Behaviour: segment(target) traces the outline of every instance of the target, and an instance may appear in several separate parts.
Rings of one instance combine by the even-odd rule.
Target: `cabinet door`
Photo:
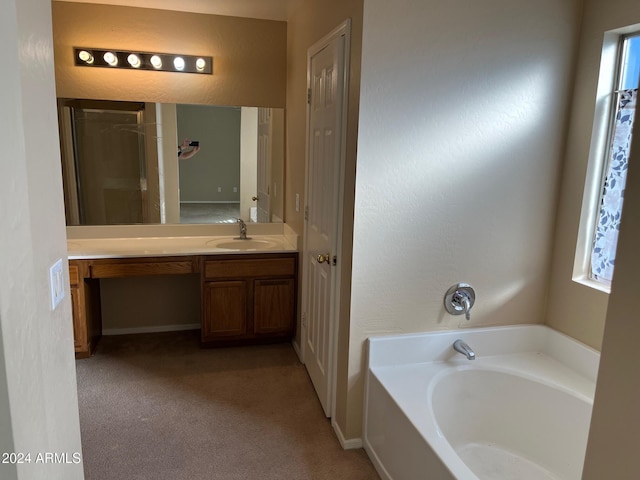
[[[245,281],[226,281],[204,282],[203,297],[204,309],[203,313],[202,340],[242,336],[247,334],[247,285]]]
[[[254,334],[292,334],[294,321],[295,309],[295,288],[293,279],[275,279],[271,280],[255,280],[254,289]]]

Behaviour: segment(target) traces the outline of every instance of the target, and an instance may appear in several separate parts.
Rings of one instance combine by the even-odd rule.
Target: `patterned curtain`
[[[623,90],[619,94],[615,124],[613,128],[611,146],[602,194],[598,219],[594,236],[591,260],[591,272],[592,278],[611,282],[613,274],[620,221],[622,209],[631,141],[637,94],[637,89]]]

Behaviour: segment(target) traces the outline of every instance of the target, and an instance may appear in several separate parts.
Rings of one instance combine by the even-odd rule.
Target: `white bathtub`
[[[599,358],[598,352],[545,326],[521,326],[485,328],[371,338],[368,342],[368,355],[365,385],[364,445],[381,478],[395,480],[424,480],[580,479],[584,460]],[[470,361],[452,349],[452,345],[459,337],[476,352],[476,360]]]

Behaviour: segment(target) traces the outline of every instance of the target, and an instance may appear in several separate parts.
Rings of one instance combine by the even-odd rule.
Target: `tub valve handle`
[[[446,311],[453,315],[465,315],[466,320],[470,320],[470,312],[475,302],[475,293],[473,288],[469,284],[463,283],[459,283],[449,288],[445,296],[444,303]]]

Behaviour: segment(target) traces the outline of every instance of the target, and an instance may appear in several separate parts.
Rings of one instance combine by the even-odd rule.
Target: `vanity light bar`
[[[213,74],[213,57],[161,53],[126,51],[74,47],[75,66],[129,69],[138,70],[148,70],[185,73]]]

